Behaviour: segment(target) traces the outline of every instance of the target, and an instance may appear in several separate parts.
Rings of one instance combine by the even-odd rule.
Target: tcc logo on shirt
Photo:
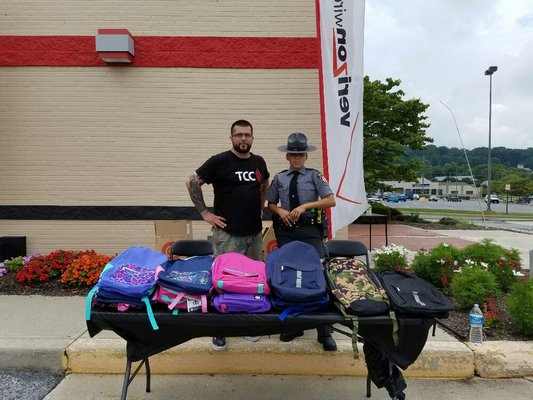
[[[256,181],[255,174],[255,172],[253,171],[236,171],[235,174],[237,175],[240,182],[244,181],[248,182],[252,181]]]

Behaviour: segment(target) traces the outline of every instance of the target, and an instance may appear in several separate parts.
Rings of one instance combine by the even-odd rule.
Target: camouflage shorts
[[[213,229],[213,240],[214,256],[228,252],[238,252],[245,255],[250,258],[256,260],[263,261],[262,233],[260,231],[258,234],[242,236],[235,236],[228,233],[221,229]]]

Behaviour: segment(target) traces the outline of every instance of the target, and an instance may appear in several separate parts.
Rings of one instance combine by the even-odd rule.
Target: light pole
[[[498,67],[496,66],[491,66],[485,71],[485,75],[488,75],[490,79],[489,90],[489,130],[488,153],[488,175],[487,196],[487,211],[491,211],[491,120],[492,98],[492,77],[493,73],[497,71]]]

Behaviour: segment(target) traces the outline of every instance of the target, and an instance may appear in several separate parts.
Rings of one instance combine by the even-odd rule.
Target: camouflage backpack
[[[335,299],[334,303],[340,310],[346,319],[351,321],[353,327],[352,332],[352,345],[354,353],[354,359],[358,357],[357,341],[358,323],[358,316],[363,317],[389,314],[392,324],[392,334],[395,344],[398,340],[397,331],[398,327],[394,312],[390,307],[388,296],[370,269],[361,261],[355,258],[335,257],[328,260],[327,264],[327,276],[328,282],[331,292]]]
[[[328,267],[328,276],[330,280],[332,293],[340,304],[342,305],[347,313],[359,316],[367,316],[382,315],[388,313],[389,309],[389,304],[387,294],[378,282],[374,277],[372,272],[362,261],[351,258],[342,258],[338,257],[330,260]]]

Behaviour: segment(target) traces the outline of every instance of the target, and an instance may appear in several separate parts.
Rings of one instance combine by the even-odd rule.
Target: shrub
[[[533,337],[533,280],[517,282],[511,289],[507,302],[507,308],[511,316],[514,328],[521,333]]]
[[[419,213],[412,213],[405,217],[405,221],[412,222],[417,222],[423,224],[427,224],[431,223],[429,221],[422,218]]]
[[[455,274],[450,286],[452,295],[461,308],[468,309],[472,307],[475,303],[482,305],[488,303],[490,297],[500,295],[500,291],[494,275],[481,266],[477,265],[466,265],[460,269],[461,272]]]
[[[14,257],[10,259],[5,260],[4,262],[0,263],[0,268],[4,268],[8,271],[15,272],[23,267],[24,264],[31,259],[31,255],[30,257],[17,256],[19,257]]]
[[[380,203],[376,203],[372,202],[371,205],[372,213],[391,216],[390,215],[390,208]]]
[[[475,263],[484,263],[488,265],[488,270],[494,275],[501,290],[507,292],[510,288],[517,280],[516,274],[520,271],[520,256],[517,249],[508,250],[499,245],[494,243],[491,239],[484,239],[480,242],[465,247],[462,251],[462,261],[472,260]]]
[[[449,217],[444,217],[439,220],[439,224],[453,226],[459,224],[459,221],[456,219]]]
[[[59,277],[77,256],[79,252],[58,250],[46,255],[38,255],[34,256],[16,272],[18,282],[33,282],[38,281],[42,282],[51,279]]]
[[[97,254],[94,250],[87,250],[87,251],[80,253],[76,259],[65,269],[61,277],[61,282],[68,285],[89,286],[96,284],[98,280],[100,273],[111,258],[110,256]]]
[[[406,270],[408,266],[407,258],[408,250],[401,246],[397,246],[393,244],[387,246],[383,246],[382,248],[374,250],[372,254],[375,269],[380,270]]]
[[[427,280],[437,287],[443,288],[447,288],[452,279],[453,273],[460,266],[457,260],[459,259],[460,250],[453,246],[446,243],[441,243],[436,247],[427,252],[422,251],[416,254],[413,261],[412,266],[415,273],[422,278]]]

